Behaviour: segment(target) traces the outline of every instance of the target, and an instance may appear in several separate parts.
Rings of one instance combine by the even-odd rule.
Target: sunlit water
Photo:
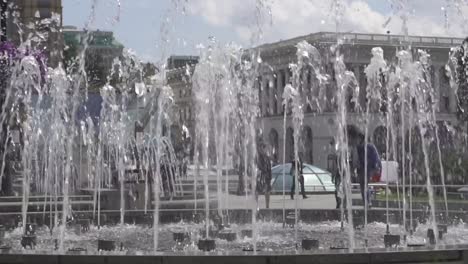
[[[282,223],[264,222],[257,222],[258,233],[257,242],[257,250],[265,252],[286,252],[293,253],[301,249],[301,239],[319,239],[320,250],[327,250],[334,247],[348,248],[347,230],[341,231],[341,223],[337,221],[331,221],[314,224],[299,224],[298,231],[298,241],[295,240],[295,235],[292,228],[283,228]],[[116,254],[147,254],[154,253],[153,248],[152,228],[146,226],[132,225],[110,227],[104,226],[99,229],[93,225],[88,232],[77,234],[74,228],[67,228],[65,235],[64,246],[65,250],[81,248],[92,254],[97,253],[97,240],[111,240],[116,241]],[[201,231],[204,225],[192,223],[174,223],[176,224],[161,225],[159,231],[158,252],[198,252],[197,242],[202,236]],[[216,238],[216,252],[240,252],[252,248],[252,238],[246,237],[241,237],[241,230],[251,229],[251,225],[238,225],[232,224],[228,230],[237,233],[237,240],[230,242]],[[47,228],[43,227],[36,229],[37,245],[34,250],[37,251],[58,252],[55,248],[55,240],[59,237],[56,232],[51,235]],[[463,224],[449,227],[448,232],[438,245],[457,245],[467,243],[468,231]],[[384,248],[383,237],[386,231],[386,225],[382,223],[369,223],[367,233],[369,248]],[[31,249],[23,249],[20,244],[22,230],[18,228],[7,233],[4,239],[4,245],[8,246],[15,250],[27,252]],[[426,231],[431,226],[419,225],[413,236],[407,238],[409,244],[427,244]],[[354,242],[357,248],[364,248],[365,235],[363,230],[356,230]],[[190,234],[190,239],[181,243],[173,241],[173,232],[185,232]],[[400,234],[400,228],[396,225],[390,225],[392,234]],[[124,246],[120,251],[120,244]]]
[[[53,199],[63,196],[64,205],[61,212],[54,212],[56,226],[73,214],[68,205],[68,195],[82,188],[91,189],[99,226],[100,218],[100,195],[103,188],[116,185],[120,187],[121,226],[93,228],[87,233],[75,234],[73,229],[55,228],[52,234],[43,226],[36,231],[38,239],[36,249],[53,251],[57,240],[59,249],[84,248],[89,252],[97,252],[97,239],[114,240],[123,245],[123,252],[141,253],[159,251],[196,252],[201,229],[206,228],[206,236],[210,225],[209,213],[204,224],[182,223],[161,226],[158,221],[159,198],[164,194],[172,197],[184,193],[178,187],[181,180],[170,132],[173,121],[173,93],[165,79],[165,65],[150,79],[143,79],[142,64],[134,54],[126,51],[121,59],[115,59],[108,82],[99,90],[103,101],[98,124],[89,113],[79,119],[77,112],[89,98],[84,70],[86,46],[76,64],[78,69],[65,71],[60,64],[56,69],[47,69],[45,76],[39,62],[32,56],[26,56],[11,64],[12,78],[6,93],[6,102],[0,114],[2,124],[21,124],[25,144],[22,145],[23,195],[22,217],[25,223],[32,183],[35,191]],[[205,168],[214,167],[216,171],[216,184],[217,212],[223,223],[228,223],[224,213],[229,209],[228,193],[228,179],[223,179],[223,170],[233,164],[236,160],[247,200],[246,208],[252,211],[251,226],[232,225],[231,230],[239,234],[244,228],[253,230],[253,238],[239,238],[233,242],[216,239],[218,252],[235,252],[251,246],[253,250],[295,252],[304,238],[318,239],[322,248],[339,247],[383,247],[383,236],[386,232],[388,223],[366,223],[363,230],[354,230],[351,218],[344,229],[341,222],[327,222],[310,225],[300,223],[297,216],[294,228],[283,228],[283,223],[257,222],[256,212],[258,205],[254,194],[257,181],[256,146],[259,134],[257,122],[262,110],[258,108],[259,95],[266,87],[259,76],[263,68],[268,68],[257,51],[244,49],[234,44],[223,45],[211,37],[206,46],[199,45],[200,60],[192,76],[195,119],[195,164]],[[346,195],[347,203],[351,204],[351,170],[346,160],[350,153],[346,134],[349,111],[353,110],[362,117],[367,142],[371,108],[381,109],[382,103],[380,89],[397,98],[388,105],[386,147],[386,160],[402,160],[403,187],[414,182],[411,161],[406,172],[405,159],[412,160],[412,139],[420,137],[420,144],[414,144],[422,156],[419,174],[426,185],[431,213],[428,225],[419,227],[408,240],[423,242],[428,228],[437,229],[431,174],[440,173],[445,203],[447,205],[442,157],[433,101],[434,94],[430,82],[430,55],[424,51],[414,52],[408,47],[399,51],[394,65],[387,65],[383,58],[383,50],[377,47],[372,50],[373,57],[365,72],[369,87],[360,87],[351,69],[347,69],[341,50],[343,40],[337,33],[337,43],[330,48],[334,72],[323,72],[321,53],[306,41],[295,44],[298,53],[290,68],[292,77],[284,88],[285,123],[289,113],[294,127],[294,159],[299,159],[299,145],[305,108],[311,106],[319,115],[322,111],[326,84],[335,80],[336,90],[332,101],[336,105],[337,151],[341,157],[341,187]],[[154,209],[153,228],[124,224],[125,210],[124,185],[126,172],[129,167],[138,169],[138,181],[145,183],[145,209]],[[468,230],[462,225],[450,227],[448,233],[439,244],[462,244],[467,242]],[[25,230],[19,228],[7,233],[3,244],[22,251],[19,241]],[[305,101],[303,75],[307,69],[313,72],[311,83],[317,90]],[[208,169],[202,175],[198,169],[194,180],[203,178],[206,211],[210,210],[208,197],[212,195],[208,185]],[[172,240],[172,232],[177,230],[191,233],[190,242],[177,244]],[[356,102],[360,89],[367,89],[367,105],[350,109],[347,104]],[[405,146],[405,125],[410,127],[409,147],[398,152],[396,134],[400,133]],[[259,29],[253,34],[261,35],[262,8],[269,10],[268,1],[259,1],[256,17]],[[434,142],[437,150],[438,171],[431,169],[428,148]],[[338,32],[342,3],[337,0],[333,1]],[[407,235],[402,227],[390,225],[389,233]],[[352,207],[341,208],[341,218],[352,215]],[[137,123],[144,128],[138,137],[131,127]],[[123,83],[123,88],[112,84],[111,80],[114,75]],[[133,111],[140,105],[145,108],[143,117]],[[14,128],[7,125],[0,127],[8,136]],[[168,25],[162,31],[163,39],[169,38]],[[161,168],[162,164],[170,168],[163,178]],[[406,213],[406,196],[403,190],[403,206]],[[405,14],[404,19],[404,33],[408,31]],[[299,185],[296,181],[296,197],[299,192]],[[299,214],[296,198],[295,215]],[[400,122],[393,121],[400,113]],[[5,158],[0,166],[5,167]]]

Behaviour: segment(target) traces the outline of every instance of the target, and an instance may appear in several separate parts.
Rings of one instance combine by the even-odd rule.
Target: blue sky
[[[214,36],[220,43],[234,42],[244,46],[266,42],[273,42],[319,31],[335,31],[335,16],[331,10],[332,2],[338,1],[324,0],[63,0],[63,19],[65,25],[72,25],[83,28],[90,19],[92,1],[97,3],[94,19],[90,25],[92,29],[110,30],[114,31],[117,39],[127,47],[135,51],[143,60],[158,61],[171,54],[197,54],[196,46],[207,41],[210,36]],[[467,1],[459,0],[342,0],[341,25],[341,31],[372,33],[384,33],[388,30],[399,35],[402,31],[401,15],[408,14],[408,29],[410,34],[419,35],[454,36],[460,37],[467,35]],[[258,35],[260,27],[263,33],[260,41],[252,42],[250,37]],[[398,4],[407,2],[402,10]],[[256,18],[260,18],[260,26],[257,26]],[[258,14],[255,10],[262,10]]]

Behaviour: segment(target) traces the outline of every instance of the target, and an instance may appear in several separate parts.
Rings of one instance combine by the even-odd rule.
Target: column
[[[303,112],[309,112],[307,111],[308,107],[310,98],[310,86],[308,82],[308,78],[307,78],[309,70],[308,68],[302,70],[301,82],[299,85],[301,88],[301,94],[303,99],[304,109],[305,111]]]
[[[259,76],[255,82],[254,84],[254,88],[258,93],[258,98],[257,96],[258,102],[258,106],[260,110],[260,116],[264,115],[263,114],[263,110],[262,95],[263,93],[261,87],[261,76]]]
[[[275,79],[275,74],[274,72],[271,76],[270,74],[269,83],[269,103],[270,107],[269,107],[271,116],[272,115],[276,115],[277,113],[277,107],[275,103],[275,97],[277,93],[277,83]]]
[[[267,78],[264,74],[261,79],[260,85],[261,97],[260,97],[262,109],[262,114],[263,116],[267,116],[268,114],[267,101],[266,86],[268,83]]]
[[[357,100],[359,102],[359,106],[363,109],[365,109],[366,95],[365,91],[366,87],[365,88],[365,83],[361,83],[361,75],[360,68],[359,64],[354,64],[353,67],[353,71],[354,73],[359,86],[359,92]]]
[[[290,78],[291,80],[289,65],[285,70],[285,74],[286,84],[289,84],[291,82]]]
[[[444,76],[445,78],[443,79],[447,80],[446,88],[449,99],[449,113],[456,113],[457,111],[457,106],[458,102],[457,101],[457,97],[454,90],[450,85],[450,80],[445,76]],[[447,74],[445,69],[444,67],[444,71],[443,71],[445,75]]]
[[[292,76],[290,76],[290,71],[289,66],[285,69],[285,73],[286,85],[291,83]],[[290,109],[291,111],[291,107],[289,104],[289,107],[283,111],[287,111],[286,112],[288,116],[291,112]]]
[[[439,65],[434,65],[434,81],[433,85],[434,93],[435,98],[433,99],[437,101],[436,110],[438,112],[440,112],[441,109],[444,109],[443,100],[440,89],[440,78]]]
[[[450,86],[448,87],[449,91],[449,99],[450,113],[455,113],[457,110],[457,102],[455,93],[453,89]]]
[[[276,82],[277,80],[276,88],[277,86],[277,99],[276,97],[277,103],[277,112],[278,114],[282,114],[283,113],[282,96],[284,88],[283,85],[283,80],[284,76],[283,74],[283,70],[280,70],[276,72],[277,77]]]

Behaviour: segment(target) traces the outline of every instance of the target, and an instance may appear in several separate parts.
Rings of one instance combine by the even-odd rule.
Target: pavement
[[[270,209],[282,209],[284,205],[285,209],[294,209],[296,205],[296,201],[299,209],[336,209],[336,202],[334,194],[308,194],[308,199],[303,199],[302,196],[296,197],[298,199],[292,200],[288,193],[284,198],[283,195],[270,195]],[[222,197],[222,201],[227,201],[229,209],[251,209],[255,204],[255,203],[252,197],[241,196],[233,195],[230,195]],[[266,209],[265,199],[265,195],[260,195],[258,202],[258,209]],[[353,194],[353,198],[358,198],[361,196],[358,194]],[[356,206],[356,208],[362,208],[362,206]]]

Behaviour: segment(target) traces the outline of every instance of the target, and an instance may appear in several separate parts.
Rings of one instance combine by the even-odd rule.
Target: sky
[[[393,34],[403,34],[402,17],[406,17],[408,33],[412,35],[466,37],[468,33],[468,0],[63,0],[63,24],[84,28],[114,31],[117,40],[133,51],[144,61],[161,62],[169,55],[197,55],[199,47],[214,37],[220,43],[236,43],[244,47],[249,47],[274,42],[321,31],[335,31],[338,23],[338,31],[358,33],[378,33],[385,34],[388,30]]]

